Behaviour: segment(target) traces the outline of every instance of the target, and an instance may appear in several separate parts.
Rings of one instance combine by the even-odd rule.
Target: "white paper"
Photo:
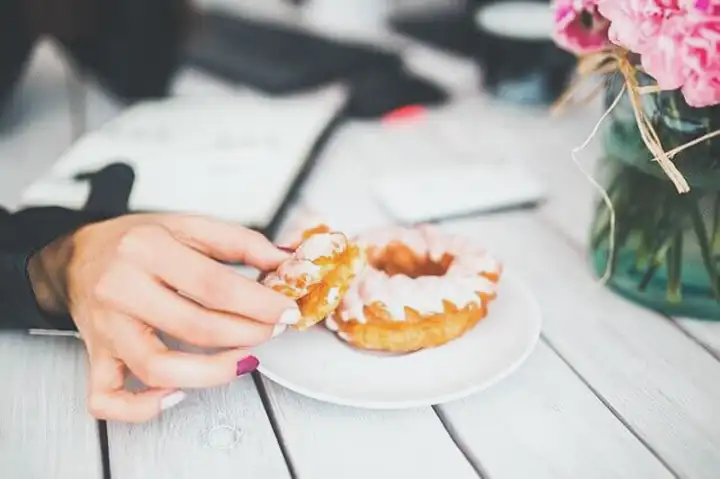
[[[226,97],[220,96],[183,97],[143,103],[129,109],[100,129],[85,136],[64,154],[46,175],[31,185],[21,198],[24,205],[55,205],[77,208],[82,207],[89,193],[89,184],[74,180],[77,174],[95,172],[112,163],[121,162],[131,166],[135,174],[135,182],[129,201],[130,210],[199,213],[263,227],[272,219],[323,131],[344,104],[347,94],[343,88],[332,87],[323,91],[281,99],[274,99],[243,95]]]
[[[431,168],[413,172],[407,171],[401,173],[381,175],[374,184],[373,191],[376,199],[389,214],[399,221],[411,223],[433,220],[512,207],[540,201],[545,194],[543,186],[521,166],[506,162],[502,164],[482,164],[470,166],[450,166]]]

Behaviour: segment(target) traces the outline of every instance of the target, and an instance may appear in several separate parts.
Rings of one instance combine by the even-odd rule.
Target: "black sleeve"
[[[95,213],[52,207],[46,208],[31,208],[12,214],[0,208],[0,329],[30,330],[34,329],[71,331],[75,329],[74,323],[68,315],[52,315],[42,312],[37,303],[27,272],[27,264],[30,257],[55,239],[72,232],[83,225],[106,219],[106,216]]]

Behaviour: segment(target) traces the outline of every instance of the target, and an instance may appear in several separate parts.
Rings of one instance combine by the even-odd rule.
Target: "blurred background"
[[[290,206],[320,178],[345,188],[342,195],[331,188],[318,188],[308,201],[322,208],[346,193],[356,175],[366,175],[373,190],[359,189],[341,207],[369,213],[375,207],[398,222],[411,222],[540,203],[548,189],[581,177],[568,166],[569,148],[580,141],[579,127],[591,128],[592,116],[549,118],[548,109],[568,85],[576,59],[554,45],[550,37],[553,21],[549,2],[541,0],[167,0],[154,2],[97,0],[13,1],[21,7],[6,14],[2,106],[0,117],[0,204],[10,208],[41,204],[138,210],[186,210],[227,217],[260,229],[275,231]],[[418,201],[410,191],[425,179],[397,175],[411,169],[436,179],[439,171],[446,171],[445,184],[458,188],[443,204]],[[538,158],[562,157],[562,173],[537,163]],[[98,200],[93,184],[116,190],[119,183],[127,184],[127,191],[115,191]],[[476,179],[465,190],[459,187],[458,175]],[[25,41],[27,61],[12,61]],[[29,22],[26,41],[17,25],[23,18]],[[364,227],[358,212],[350,229]],[[477,178],[483,178],[488,187],[478,188]],[[340,160],[315,161],[330,156]]]

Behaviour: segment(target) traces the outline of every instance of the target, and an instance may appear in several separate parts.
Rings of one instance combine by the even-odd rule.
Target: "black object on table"
[[[443,90],[425,79],[415,76],[406,70],[400,57],[396,53],[368,45],[326,38],[295,28],[257,19],[252,19],[215,10],[210,10],[203,13],[199,29],[189,47],[187,59],[191,65],[235,83],[245,85],[272,95],[290,94],[312,89],[338,81],[349,84],[351,91],[346,114],[351,117],[378,117],[399,107],[414,104],[432,105],[444,102],[447,96]]]

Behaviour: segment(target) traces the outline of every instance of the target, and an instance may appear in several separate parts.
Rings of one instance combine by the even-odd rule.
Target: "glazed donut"
[[[353,346],[363,349],[402,353],[440,346],[463,335],[487,315],[489,303],[496,298],[496,285],[501,276],[502,268],[500,263],[468,240],[458,237],[444,235],[432,227],[424,226],[416,228],[393,228],[378,230],[362,236],[356,240],[366,254],[367,266],[343,298],[338,309],[326,322],[327,327]]]
[[[304,330],[323,320],[338,307],[341,299],[365,264],[364,252],[343,234],[338,232],[331,232],[327,226],[321,225],[303,233],[301,241],[290,258],[281,264],[276,271],[272,272],[261,280],[263,284],[296,300],[301,313],[301,319],[294,327],[299,330]]]

